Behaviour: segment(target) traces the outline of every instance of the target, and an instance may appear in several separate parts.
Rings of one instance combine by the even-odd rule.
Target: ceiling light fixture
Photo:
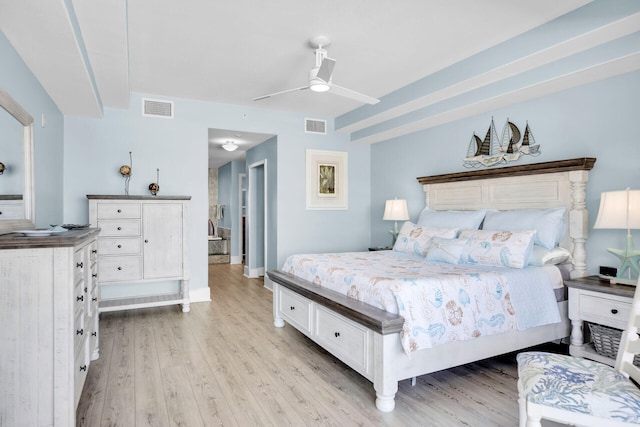
[[[315,92],[325,92],[329,90],[330,89],[330,85],[318,78],[310,81],[310,89]]]
[[[237,149],[238,147],[239,146],[232,141],[226,141],[221,147],[227,151],[231,152]]]

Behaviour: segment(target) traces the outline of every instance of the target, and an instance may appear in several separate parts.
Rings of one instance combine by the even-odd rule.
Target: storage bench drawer
[[[283,318],[292,325],[308,334],[311,330],[311,301],[292,292],[282,287],[279,294],[279,310]]]
[[[357,370],[362,370],[368,373],[370,368],[370,349],[372,337],[371,332],[362,326],[321,306],[317,305],[315,311],[315,333],[317,342],[337,357]]]

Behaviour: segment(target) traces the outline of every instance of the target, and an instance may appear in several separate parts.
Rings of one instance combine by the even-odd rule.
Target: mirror
[[[7,92],[0,88],[0,106],[5,110],[0,112],[0,163],[4,163],[4,171],[0,177],[0,234],[22,229],[34,229],[34,170],[33,159],[34,143],[33,136],[34,132],[32,116],[17,103]]]

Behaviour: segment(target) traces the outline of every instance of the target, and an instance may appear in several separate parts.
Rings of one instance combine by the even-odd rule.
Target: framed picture
[[[307,149],[306,152],[306,195],[307,209],[347,210],[347,152],[342,152]]]

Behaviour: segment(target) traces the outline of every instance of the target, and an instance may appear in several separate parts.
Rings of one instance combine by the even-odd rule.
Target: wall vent
[[[173,102],[169,101],[153,99],[146,99],[146,98],[142,100],[142,115],[146,117],[154,117],[174,119],[174,115]]]
[[[305,118],[305,132],[307,133],[322,134],[326,134],[327,123],[326,120],[313,119]]]

